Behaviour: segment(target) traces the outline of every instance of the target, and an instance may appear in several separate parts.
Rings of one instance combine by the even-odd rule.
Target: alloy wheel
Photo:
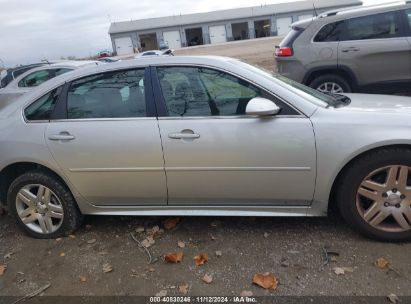
[[[344,91],[342,87],[337,83],[333,82],[325,82],[318,86],[317,89],[319,91],[325,93],[333,94],[344,93]]]
[[[407,166],[395,165],[380,168],[369,174],[361,183],[357,191],[356,198],[356,205],[359,213],[365,222],[377,229],[387,232],[403,232],[411,229],[411,179],[410,172],[411,168]]]
[[[21,220],[28,228],[37,233],[46,234],[50,234],[58,230],[63,223],[64,213],[63,207],[60,200],[54,192],[46,186],[38,184],[30,184],[32,185],[27,185],[20,189],[16,197],[16,207],[17,213]]]

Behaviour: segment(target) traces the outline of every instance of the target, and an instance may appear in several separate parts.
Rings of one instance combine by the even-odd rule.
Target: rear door
[[[155,110],[152,104],[152,92],[149,79],[148,73],[142,68],[101,73],[76,80],[67,85],[63,93],[63,101],[59,100],[45,135],[49,147],[54,157],[70,181],[85,199],[93,204],[117,206],[126,205],[166,205],[167,199],[163,155]]]
[[[159,115],[159,124],[163,146],[168,189],[169,205],[217,206],[262,205],[271,206],[275,205],[298,206],[310,204],[313,196],[316,170],[316,158],[314,134],[310,120],[284,102],[248,81],[220,70],[198,66],[169,66],[157,68],[162,103],[166,109],[164,115]],[[280,115],[262,118],[245,115],[246,105],[253,97],[264,97],[276,102],[281,108]]]
[[[404,36],[400,12],[394,11],[348,19],[345,22],[345,32],[342,40],[339,45],[338,60],[339,66],[347,67],[353,71],[360,86],[364,86],[373,84],[396,83],[411,80],[410,61],[410,46],[407,40]]]

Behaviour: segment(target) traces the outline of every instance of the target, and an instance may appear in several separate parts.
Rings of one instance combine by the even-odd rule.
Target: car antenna
[[[314,3],[313,1],[313,6],[315,17],[318,17],[318,14]]]

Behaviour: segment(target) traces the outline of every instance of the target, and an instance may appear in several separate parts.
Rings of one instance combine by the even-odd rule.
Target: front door
[[[159,205],[166,204],[167,197],[163,155],[156,116],[150,112],[150,107],[146,108],[146,101],[151,93],[144,85],[145,81],[145,69],[140,69],[128,70],[104,73],[83,78],[72,82],[68,87],[63,108],[59,103],[56,108],[68,109],[64,119],[52,120],[49,125],[46,132],[46,140],[53,155],[70,181],[83,197],[93,204],[98,205]]]
[[[200,67],[158,67],[157,72],[167,110],[169,116],[158,118],[164,152],[169,201],[169,205],[197,205],[201,206],[214,205],[308,205],[312,200],[314,189],[316,167],[314,136],[310,120],[265,91],[239,78],[218,70]],[[248,100],[258,96],[265,97],[275,101],[282,109],[278,116],[265,118],[246,116],[245,111]]]

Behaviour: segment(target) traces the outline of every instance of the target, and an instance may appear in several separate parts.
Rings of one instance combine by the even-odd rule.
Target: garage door
[[[168,46],[168,47],[172,49],[176,49],[181,48],[181,43],[180,32],[178,31],[166,31],[168,32],[163,32],[163,37],[164,41]]]
[[[125,55],[134,53],[133,48],[131,37],[124,37],[122,38],[117,38],[115,39],[115,43],[117,55]]]
[[[277,24],[277,35],[280,36],[285,36],[289,31],[291,29],[292,19],[291,17],[286,17],[288,18],[278,18],[276,22]]]
[[[226,31],[225,25],[220,25],[222,26],[211,26],[209,27],[210,39],[211,44],[218,43],[227,42]]]
[[[298,20],[300,21],[301,20],[312,19],[313,17],[313,15],[311,14],[305,14],[307,15],[302,15],[298,16]]]

